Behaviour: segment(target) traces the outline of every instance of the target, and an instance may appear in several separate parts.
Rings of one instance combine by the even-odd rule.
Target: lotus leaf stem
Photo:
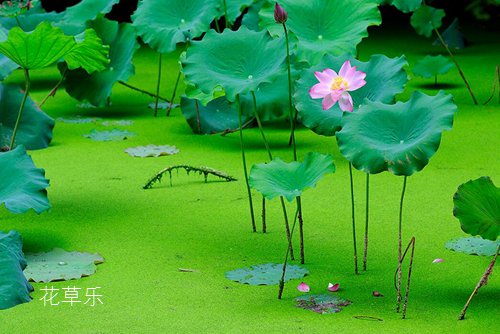
[[[353,238],[354,260],[355,273],[357,276],[358,272],[358,266],[357,245],[356,232],[355,211],[355,206],[354,189],[353,178],[352,167],[352,163],[349,162],[350,187],[351,197],[351,206],[352,226]]]
[[[171,99],[170,98],[171,104],[170,102],[168,109],[167,107],[166,115],[167,117],[171,115],[170,114],[172,107],[174,99],[175,99],[176,93],[180,79],[181,75],[181,70],[179,69],[178,73],[174,87],[174,88]]]
[[[158,108],[159,96],[161,80],[162,68],[162,55],[160,52],[159,56],[158,65],[158,73],[156,91],[156,95],[154,111],[154,116],[156,117],[158,112]],[[170,104],[171,105],[173,101],[171,101]]]
[[[173,102],[171,102],[166,98],[141,89],[131,85],[123,81],[118,81],[119,84],[123,85],[123,86],[133,90],[147,95],[151,97],[157,98],[157,97],[161,100],[162,100],[171,104]]]
[[[16,136],[22,117],[25,105],[26,102],[29,95],[30,87],[31,83],[30,81],[29,70],[25,68],[22,70],[24,71],[25,83],[25,90],[20,106],[18,113],[17,119],[14,127],[12,136],[10,144],[10,150],[13,150],[14,148]]]
[[[366,175],[366,198],[365,219],[365,225],[364,246],[363,267],[364,272],[365,271],[367,270],[367,260],[368,244],[368,240],[369,218],[369,191],[370,175],[368,172]]]
[[[63,82],[66,76],[67,72],[67,68],[65,68],[62,74],[60,79],[54,87],[44,99],[40,102],[39,107],[41,108],[45,103],[48,99],[50,97],[56,96],[55,95],[56,93],[59,88]]]
[[[285,281],[286,270],[288,259],[289,253],[292,248],[292,239],[296,224],[299,211],[297,206],[297,208],[296,213],[295,213],[289,240],[288,241],[288,246],[286,252],[285,258],[282,271],[282,276],[279,282],[279,286],[278,299],[281,299],[283,293]]]
[[[398,277],[397,284],[397,295],[396,312],[399,312],[402,298],[401,291],[402,269],[402,226],[403,210],[404,198],[406,189],[407,181],[407,177],[405,174],[403,185],[400,202],[399,213],[398,237],[398,264],[397,273]]]

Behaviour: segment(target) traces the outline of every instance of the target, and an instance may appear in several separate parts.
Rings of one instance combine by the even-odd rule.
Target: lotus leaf
[[[55,123],[53,119],[41,111],[34,101],[28,96],[18,129],[16,139],[16,144],[23,144],[27,149],[32,150],[40,149],[48,147],[52,139],[52,130]],[[19,106],[24,95],[18,87],[14,85],[6,85],[0,84],[0,147],[6,146],[10,145],[13,129],[17,119]]]
[[[495,255],[500,244],[500,240],[495,241],[487,240],[480,237],[467,237],[463,238],[459,238],[449,241],[445,244],[445,248],[450,250],[467,254],[471,255],[488,256],[493,256]]]
[[[409,13],[414,11],[418,9],[422,4],[422,0],[392,0],[392,5],[393,5],[399,10],[405,13]]]
[[[3,55],[0,55],[0,81],[2,81],[13,71],[18,68],[18,65],[16,64],[11,60]],[[0,26],[0,42],[4,42],[7,38],[8,34],[7,30]]]
[[[47,195],[46,189],[49,185],[49,181],[45,177],[45,173],[43,169],[37,169],[31,158],[26,152],[23,146],[21,145],[8,152],[0,153],[0,175],[6,175],[10,176],[0,178],[0,205],[4,204],[7,209],[14,213],[24,213],[32,209],[38,214],[51,208]]]
[[[447,73],[453,66],[453,63],[447,58],[441,55],[433,56],[428,55],[416,63],[412,70],[414,74],[426,78],[435,77],[435,76]]]
[[[176,154],[180,151],[177,147],[169,145],[164,145],[160,146],[156,145],[148,145],[146,146],[140,146],[126,149],[125,152],[129,154],[130,156],[135,157],[157,157]]]
[[[358,111],[351,113],[345,113],[342,119],[342,129],[336,135],[340,151],[345,158],[352,163],[354,167],[367,173],[375,174],[386,171],[399,175],[409,176],[425,167],[438,148],[441,140],[442,131],[451,129],[453,122],[453,116],[457,109],[452,96],[441,91],[435,96],[429,96],[419,92],[414,92],[408,102],[401,102],[391,105],[378,102],[368,102],[360,107]]]
[[[358,70],[362,71],[366,73],[366,84],[359,89],[350,93],[353,100],[354,112],[356,112],[358,106],[364,103],[365,99],[387,103],[391,103],[395,100],[395,95],[402,92],[408,80],[406,72],[403,68],[407,63],[405,57],[393,58],[389,58],[383,55],[373,55],[368,62],[362,62],[348,55],[336,56],[326,55],[318,65],[306,70],[302,72],[300,78],[297,83],[297,87],[294,98],[296,107],[304,125],[319,135],[331,136],[335,135],[336,131],[340,130],[341,120],[343,113],[338,104],[327,110],[323,110],[321,103],[321,99],[312,99],[307,93],[317,81],[314,75],[314,71],[322,71],[329,67],[337,72],[346,60],[350,60],[352,66],[356,66]]]
[[[87,22],[94,20],[101,14],[106,14],[110,12],[115,4],[119,3],[119,0],[81,0],[76,5],[69,7],[65,10],[61,21],[56,23],[56,25],[61,27],[65,32],[67,34],[75,35],[82,32],[82,27],[85,27]]]
[[[323,295],[307,295],[296,298],[297,307],[315,312],[321,314],[328,314],[337,313],[341,311],[343,307],[349,306],[351,303],[350,301],[341,299],[337,296],[331,295],[321,294]]]
[[[278,285],[281,279],[283,268],[283,264],[267,263],[269,264],[256,265],[249,267],[230,271],[225,274],[226,278],[243,284],[256,285]],[[288,281],[292,279],[299,279],[309,274],[308,270],[297,265],[288,265],[284,281]]]
[[[95,123],[101,118],[87,118],[76,115],[78,116],[71,118],[65,118],[61,117],[57,118],[57,121],[69,124],[82,124]]]
[[[221,35],[213,31],[209,31],[201,41],[194,41],[188,50],[185,58],[182,62],[186,81],[200,89],[203,93],[211,95],[220,86],[224,89],[228,100],[234,102],[237,94],[246,94],[257,90],[260,84],[272,82],[285,68],[284,39],[272,39],[265,31],[259,32],[252,31],[245,27],[241,27],[237,32],[226,29]]]
[[[298,48],[297,55],[300,60],[307,60],[312,66],[320,61],[322,56],[328,53],[338,55],[346,53],[355,54],[357,46],[363,38],[368,36],[367,27],[381,24],[381,16],[375,1],[369,0],[352,1],[348,0],[317,0],[313,1],[307,0],[281,0],[280,4],[288,13],[287,27],[298,37]],[[260,26],[266,28],[274,36],[283,36],[283,27],[274,21],[274,2],[267,2],[260,12]]]
[[[445,12],[443,10],[424,5],[422,6],[413,13],[411,17],[411,24],[415,29],[418,34],[423,35],[430,38],[434,29],[438,29],[442,23],[442,19],[445,15]]]
[[[109,54],[110,62],[104,70],[97,73],[89,74],[80,69],[67,72],[65,83],[66,90],[69,95],[80,101],[86,100],[95,106],[105,106],[108,97],[111,95],[113,85],[119,81],[127,81],[134,72],[134,67],[132,63],[133,56],[139,45],[136,40],[134,28],[130,24],[120,23],[101,18],[91,22],[90,25],[105,44],[110,45]],[[65,66],[60,66],[61,71],[65,70]]]
[[[118,141],[125,140],[132,136],[136,135],[132,132],[124,130],[114,129],[113,129],[109,131],[98,131],[94,129],[89,134],[85,134],[84,137],[91,139],[95,141]]]
[[[302,162],[296,161],[287,163],[279,158],[275,158],[271,162],[267,163],[253,165],[250,172],[249,183],[251,187],[259,191],[267,199],[272,199],[279,196],[283,196],[290,202],[296,197],[301,195],[304,190],[310,187],[315,187],[316,183],[326,174],[335,172],[335,167],[332,156],[313,152],[307,154]]]
[[[102,122],[102,125],[105,126],[129,126],[133,125],[134,122],[131,120],[117,120],[115,121],[106,121]]]
[[[23,270],[26,266],[26,261],[22,249],[22,239],[18,232],[14,231],[7,233],[0,232],[0,310],[10,308],[22,303],[26,303],[31,301],[30,293],[34,290],[23,275]]]
[[[443,39],[448,47],[454,49],[463,49],[466,43],[465,39],[463,35],[459,29],[459,23],[457,18],[455,18],[445,31],[441,34]],[[433,42],[433,45],[442,45],[438,38]]]
[[[83,253],[77,252],[68,252],[60,248],[56,248],[49,252],[35,253],[26,253],[27,266],[24,272],[25,277],[30,281],[47,283],[54,281],[77,279],[94,274],[97,268],[96,264],[104,263],[104,259],[98,254]]]
[[[225,15],[224,1],[225,1],[227,8],[227,18],[230,23],[234,23],[238,17],[242,14],[245,9],[249,7],[253,4],[254,0],[222,0],[218,0],[221,4],[216,6],[219,8],[219,12],[218,16],[219,18]]]
[[[454,206],[454,214],[459,220],[463,231],[471,235],[480,235],[482,238],[495,241],[498,237],[500,232],[500,188],[496,187],[489,177],[482,177],[478,179],[469,181],[461,185],[458,189],[453,198]]]
[[[139,2],[137,10],[132,16],[133,24],[139,35],[151,48],[160,53],[169,53],[175,50],[178,43],[183,43],[201,35],[209,29],[210,24],[217,15],[219,11],[213,0],[186,1],[182,0],[143,0]]]

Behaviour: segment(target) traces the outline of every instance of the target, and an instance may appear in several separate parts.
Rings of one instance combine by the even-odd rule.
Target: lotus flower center
[[[331,85],[331,89],[334,90],[346,90],[348,89],[348,85],[347,81],[343,78],[339,76],[335,78],[334,79]]]

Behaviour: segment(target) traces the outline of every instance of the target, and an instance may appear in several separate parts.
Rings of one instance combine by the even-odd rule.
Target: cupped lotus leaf
[[[125,140],[133,136],[135,136],[135,133],[125,130],[113,129],[109,131],[100,131],[93,129],[89,134],[85,134],[84,137],[88,138],[95,141],[118,141]]]
[[[205,106],[199,101],[194,99],[190,99],[186,97],[181,97],[181,110],[187,122],[194,133],[201,134],[213,134],[223,132],[227,130],[233,130],[239,128],[238,112],[236,104],[230,102],[224,97],[220,97],[213,100]],[[245,124],[254,118],[251,115],[244,113],[242,123]]]
[[[362,62],[349,55],[336,56],[326,55],[318,65],[306,70],[302,72],[300,78],[297,82],[294,98],[296,107],[304,125],[319,135],[332,136],[340,129],[343,112],[337,104],[327,110],[323,110],[322,106],[321,99],[312,99],[308,92],[318,81],[313,73],[317,71],[322,71],[327,68],[338,71],[346,60],[350,60],[351,66],[356,66],[358,70],[366,73],[366,84],[362,87],[355,91],[350,92],[353,102],[355,113],[359,105],[364,103],[365,99],[387,103],[392,103],[398,93],[402,92],[408,80],[407,75],[403,67],[407,65],[406,57],[389,58],[384,55],[373,55],[368,62]]]
[[[283,270],[283,264],[267,263],[269,264],[256,265],[249,267],[238,269],[232,271],[226,272],[225,276],[230,280],[243,284],[254,285],[278,285],[281,279]],[[304,277],[309,274],[309,270],[297,265],[288,265],[287,268],[284,280],[286,282],[293,279],[299,279]]]
[[[99,39],[92,31],[85,31],[85,38],[77,38],[65,35],[61,29],[53,26],[48,22],[41,22],[33,32],[24,32],[21,28],[17,27],[12,28],[9,32],[8,37],[4,42],[0,43],[0,53],[2,53],[21,67],[28,69],[40,69],[51,65],[61,59],[67,60],[69,68],[81,67],[86,71],[90,73],[104,69],[105,65],[108,61],[106,57],[107,51],[107,47],[103,46]]]
[[[394,6],[399,10],[404,13],[409,13],[414,11],[418,9],[422,4],[422,0],[392,0],[392,5]]]
[[[26,253],[27,266],[24,271],[25,277],[30,281],[46,283],[56,281],[78,279],[85,276],[89,276],[95,273],[97,268],[96,264],[104,263],[104,259],[98,254],[82,253],[74,251],[68,252],[60,248],[56,248],[49,252],[35,253]]]
[[[478,179],[469,181],[461,185],[458,189],[453,198],[454,206],[454,216],[458,218],[460,222],[463,231],[471,235],[480,235],[483,239],[494,240],[498,238],[500,231],[500,188],[496,187],[489,177],[482,177]]]
[[[287,163],[279,158],[275,158],[271,162],[267,163],[253,165],[250,172],[249,183],[251,187],[257,190],[267,199],[272,199],[279,196],[283,196],[290,202],[309,187],[315,187],[316,183],[326,174],[335,172],[335,167],[332,156],[313,152],[307,154],[302,162],[296,161]]]
[[[23,303],[31,302],[30,292],[34,289],[28,282],[23,274],[23,270],[26,266],[26,261],[22,249],[22,239],[19,233],[15,231],[11,231],[7,233],[0,232],[0,310],[7,309]]]
[[[469,255],[488,256],[493,256],[495,255],[500,244],[500,240],[493,241],[491,240],[486,240],[480,237],[466,237],[464,238],[459,238],[448,241],[445,245],[445,248],[454,251],[464,253]]]
[[[444,41],[449,48],[454,49],[462,49],[465,47],[466,41],[463,35],[460,31],[458,19],[456,17],[449,26],[441,34]],[[438,37],[433,43],[433,45],[442,45]]]
[[[224,89],[228,100],[234,102],[237,94],[246,94],[256,90],[261,84],[271,82],[285,69],[286,52],[283,51],[285,46],[283,39],[272,39],[265,31],[259,32],[252,31],[245,27],[241,27],[237,32],[226,29],[223,33],[219,34],[214,31],[209,31],[201,41],[194,41],[188,50],[185,58],[182,62],[186,81],[200,89],[205,94],[212,94],[219,86]]]
[[[438,9],[426,5],[422,6],[414,12],[411,17],[411,24],[414,28],[418,34],[423,35],[430,38],[434,30],[439,28],[442,23],[442,19],[445,15],[444,10]]]
[[[139,2],[137,10],[132,16],[133,25],[137,30],[138,34],[151,48],[160,53],[169,53],[175,50],[178,43],[183,43],[199,36],[210,29],[210,24],[218,14],[220,9],[213,0],[199,0],[195,1],[173,0],[143,0]]]
[[[113,85],[119,81],[127,81],[134,72],[134,66],[132,63],[133,56],[135,52],[139,47],[134,29],[130,24],[120,23],[103,18],[99,18],[89,23],[102,40],[104,44],[109,45],[109,56],[110,62],[103,71],[89,74],[80,69],[72,70],[68,71],[64,82],[66,90],[70,96],[80,101],[87,101],[96,106],[105,106],[107,99],[111,94]],[[62,65],[59,71],[64,71],[66,66]]]
[[[23,112],[16,136],[16,145],[23,145],[29,150],[34,150],[48,147],[52,139],[52,132],[55,122],[51,117],[41,111],[35,102],[28,96]],[[19,106],[23,98],[24,94],[16,85],[6,85],[0,84],[0,147],[9,146],[15,124],[17,119]]]
[[[0,175],[10,176],[0,178],[0,205],[4,204],[7,209],[14,213],[24,213],[31,209],[39,214],[44,211],[48,210],[51,206],[47,197],[47,193],[46,189],[49,185],[49,181],[45,177],[45,173],[43,169],[37,169],[31,158],[26,152],[22,145],[11,151],[0,153]]]
[[[378,102],[367,101],[358,111],[351,113],[345,113],[342,119],[342,129],[336,135],[340,151],[345,158],[352,163],[354,167],[367,173],[373,174],[388,171],[396,175],[402,175],[409,176],[425,167],[440,145],[443,130],[450,130],[453,123],[453,117],[457,109],[452,96],[441,91],[435,96],[429,96],[419,92],[414,92],[408,102],[400,102],[391,105]]]
[[[367,27],[381,24],[381,16],[376,2],[371,0],[361,0],[357,1],[347,0],[317,0],[313,1],[307,0],[283,0],[278,2],[288,13],[287,27],[298,37],[298,46],[297,55],[300,60],[307,60],[312,66],[320,61],[321,57],[327,53],[338,55],[346,53],[355,54],[357,46],[363,38],[368,36]],[[274,21],[274,2],[267,2],[260,12],[260,26],[267,29],[274,36],[280,36],[284,34],[283,27]]]
[[[219,9],[219,13],[217,17],[219,18],[225,16],[227,8],[227,18],[230,23],[234,23],[239,16],[243,13],[245,9],[249,7],[253,4],[254,0],[218,0],[220,4],[216,5]],[[224,3],[225,1],[226,8],[224,8]]]
[[[133,157],[139,157],[143,158],[148,157],[158,157],[162,156],[173,155],[179,153],[179,149],[175,146],[169,145],[148,145],[146,146],[140,146],[126,149],[125,152]]]
[[[319,295],[307,295],[295,298],[296,303],[298,308],[300,308],[313,311],[313,312],[321,314],[329,314],[336,313],[340,312],[343,308],[352,304],[352,301],[342,299],[334,295],[330,295],[323,294]]]
[[[453,67],[453,64],[448,58],[441,55],[434,56],[428,55],[422,59],[417,62],[411,71],[416,75],[426,78],[436,77],[434,76],[445,74]]]

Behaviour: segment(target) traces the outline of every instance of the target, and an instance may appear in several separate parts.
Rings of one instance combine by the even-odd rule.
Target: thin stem
[[[251,217],[252,228],[253,232],[256,232],[256,227],[254,214],[252,197],[248,179],[248,174],[245,154],[244,147],[243,137],[242,118],[242,113],[240,99],[239,95],[236,95],[236,101],[238,106],[239,120],[240,145],[241,149],[243,167],[249,202],[250,213]]]
[[[180,79],[181,75],[181,71],[179,68],[179,70],[176,81],[174,87],[173,93],[171,99],[170,98],[171,103],[170,103],[166,113],[166,116],[170,116],[170,114],[172,107],[174,99],[176,95],[176,93]]]
[[[450,56],[455,65],[467,88],[475,105],[478,105],[478,102],[466,78],[458,62],[455,58],[453,54],[444,40],[438,30],[434,26],[434,30],[439,40]]]
[[[351,204],[352,226],[353,238],[354,258],[354,262],[355,272],[356,276],[359,272],[358,271],[358,267],[357,246],[356,232],[355,213],[355,206],[354,189],[353,180],[352,165],[349,161],[350,188],[351,194]]]
[[[470,296],[460,314],[458,318],[458,320],[463,320],[465,317],[468,308],[471,301],[481,287],[487,284],[488,279],[491,274],[492,274],[494,266],[496,262],[498,255],[500,251],[500,245],[499,245],[496,253],[483,275]]]
[[[285,258],[282,271],[282,276],[279,282],[279,286],[278,299],[281,299],[283,293],[285,280],[286,270],[288,260],[288,256],[290,251],[292,248],[292,241],[293,233],[295,229],[297,219],[299,210],[298,211],[298,207],[294,216],[294,220],[292,226],[291,232],[290,233],[290,237],[288,241],[288,246],[286,252]]]
[[[197,119],[198,132],[201,134],[201,122],[199,108],[199,103],[197,99],[195,99],[195,107]]]
[[[409,248],[411,244],[412,246],[410,261],[408,271],[407,284],[404,303],[403,306],[402,319],[405,319],[406,315],[408,300],[409,295],[411,278],[412,272],[415,247],[415,237],[412,237],[412,238],[405,252],[405,255]]]
[[[292,88],[291,67],[291,63],[289,46],[289,42],[288,31],[284,22],[283,27],[285,35],[286,44],[287,60],[288,86],[289,98],[289,112],[291,132],[290,138],[293,150],[294,161],[297,161],[297,154],[295,134],[295,118],[293,112]]]
[[[216,32],[219,33],[221,32],[220,28],[217,17],[215,20],[215,24]]]
[[[368,240],[369,216],[369,191],[370,175],[368,172],[366,175],[366,198],[365,219],[365,225],[364,246],[363,267],[364,272],[365,271],[367,270],[367,260]]]
[[[161,53],[159,54],[158,69],[157,85],[156,90],[156,97],[155,101],[154,116],[156,117],[158,112],[158,108],[159,96],[161,80],[162,68],[162,55]],[[171,106],[172,102],[172,100],[170,103]]]
[[[44,99],[40,102],[39,107],[41,108],[45,103],[48,99],[49,97],[53,97],[54,96],[64,80],[66,76],[67,70],[67,68],[65,68],[62,74],[61,78],[54,87]]]
[[[296,199],[298,211],[299,228],[300,236],[300,259],[301,257],[300,263],[303,264],[305,263],[304,244],[304,239],[303,222],[302,211],[301,196],[298,196]]]
[[[167,98],[157,95],[147,91],[141,89],[133,86],[123,81],[118,81],[119,84],[123,85],[123,86],[133,90],[147,95],[151,97],[158,98],[166,102],[171,103]]]
[[[401,293],[402,268],[402,227],[403,207],[407,181],[407,177],[405,174],[404,178],[403,187],[401,195],[399,211],[398,239],[398,265],[397,272],[398,276],[397,289],[397,297],[396,312],[400,312],[400,306],[402,298]]]
[[[497,85],[499,86],[499,104],[500,102],[500,70],[499,65],[496,65],[496,68],[493,83],[492,91],[491,95],[483,104],[483,105],[487,105],[493,98],[494,97]]]
[[[25,81],[25,90],[23,98],[20,105],[16,122],[14,127],[12,136],[9,148],[13,151],[15,143],[16,136],[22,117],[24,109],[24,107],[28,97],[30,89],[30,83],[29,70],[27,69],[23,69],[24,73]]]
[[[226,0],[223,0],[224,10],[225,25],[226,26],[224,27],[229,29],[230,27],[228,16],[227,4]]]
[[[262,232],[265,233],[267,232],[266,217],[266,201],[264,195],[262,198]]]

